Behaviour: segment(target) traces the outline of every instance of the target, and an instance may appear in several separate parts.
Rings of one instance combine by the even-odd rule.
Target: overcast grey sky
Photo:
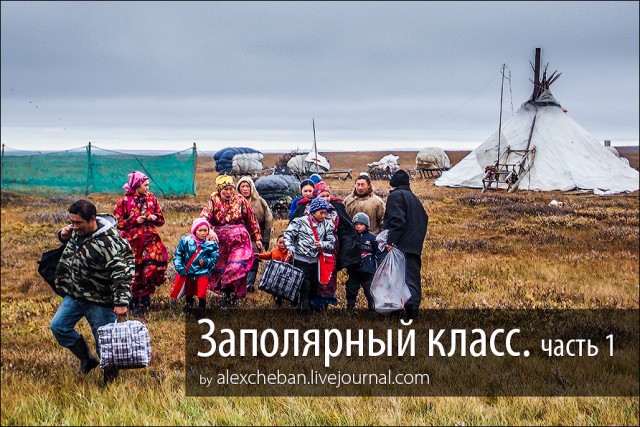
[[[534,48],[542,47],[542,63],[563,74],[550,89],[575,120],[600,140],[610,139],[614,145],[639,145],[639,2],[57,2],[1,2],[1,136],[3,145],[18,149],[70,149],[91,143],[106,149],[183,150],[196,142],[201,150],[213,151],[226,146],[248,146],[262,150],[308,149],[313,140],[312,122],[314,118],[319,151],[389,149],[440,146],[446,150],[473,149],[497,130],[500,110],[501,67],[504,62],[512,78],[504,83],[503,123],[530,97]]]

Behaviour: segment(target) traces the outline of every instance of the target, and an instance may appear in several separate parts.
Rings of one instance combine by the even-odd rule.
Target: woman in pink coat
[[[209,289],[221,295],[221,306],[233,305],[238,298],[245,298],[247,291],[247,274],[253,265],[254,253],[251,242],[254,241],[258,251],[262,251],[262,239],[259,224],[251,204],[235,190],[233,177],[225,175],[219,175],[215,181],[217,191],[212,194],[210,199],[202,211],[200,216],[207,219],[213,228],[210,237],[219,244],[218,260],[209,281]]]

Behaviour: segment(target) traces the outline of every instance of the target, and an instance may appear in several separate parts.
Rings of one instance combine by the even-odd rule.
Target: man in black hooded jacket
[[[405,305],[406,318],[413,319],[417,317],[422,295],[421,278],[421,257],[423,243],[427,232],[428,216],[421,202],[410,189],[410,179],[407,172],[401,169],[394,173],[388,184],[393,188],[387,199],[384,220],[384,228],[388,230],[387,251],[396,246],[404,255],[406,260],[406,273],[405,280],[411,293],[411,297]]]

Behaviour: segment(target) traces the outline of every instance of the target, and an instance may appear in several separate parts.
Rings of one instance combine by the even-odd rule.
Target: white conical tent
[[[312,151],[308,153],[304,160],[310,165],[308,167],[309,171],[319,171],[323,170],[328,171],[330,168],[330,164],[326,158],[318,153]],[[321,168],[317,168],[316,165],[320,167]]]
[[[531,168],[518,185],[518,189],[547,191],[558,190],[565,191],[578,189],[610,194],[622,192],[631,192],[639,189],[639,173],[610,151],[600,142],[571,118],[556,101],[548,89],[535,101],[528,101],[521,106],[512,119],[503,125],[501,132],[500,151],[501,157],[509,146],[511,150],[523,150],[535,148],[535,158]],[[439,186],[483,188],[483,179],[485,175],[485,167],[496,163],[498,151],[498,132],[495,133],[450,170],[446,172],[434,183]],[[535,116],[535,123],[531,134],[531,128]]]
[[[315,124],[313,121],[314,137],[314,141],[309,152],[304,160],[307,164],[308,171],[318,172],[321,171],[329,171],[330,167],[330,164],[326,158],[318,153],[316,140],[315,139]]]

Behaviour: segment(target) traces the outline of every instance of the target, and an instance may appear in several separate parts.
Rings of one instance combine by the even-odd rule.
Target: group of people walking
[[[267,204],[258,194],[251,178],[242,178],[235,185],[232,176],[220,175],[215,179],[215,189],[198,217],[193,220],[189,234],[179,240],[173,258],[177,279],[171,296],[185,295],[185,312],[195,311],[196,319],[205,316],[208,290],[220,294],[220,306],[230,306],[254,290],[259,260],[291,260],[305,273],[296,308],[303,315],[337,304],[337,272],[345,268],[348,275],[345,294],[348,308],[355,308],[359,289],[363,288],[368,307],[374,308],[370,288],[380,255],[375,235],[383,229],[388,230],[386,251],[396,246],[407,259],[406,281],[412,296],[405,306],[406,317],[415,318],[421,301],[420,277],[422,244],[426,234],[428,217],[422,204],[410,189],[409,174],[399,169],[390,180],[391,191],[385,203],[374,193],[370,178],[365,174],[358,176],[352,194],[343,199],[334,196],[329,186],[317,173],[300,183],[302,196],[293,201],[288,228],[277,238],[276,248],[268,252],[273,217]],[[130,311],[137,315],[149,309],[156,287],[165,282],[169,254],[156,229],[166,222],[158,200],[149,190],[149,177],[139,171],[133,171],[124,187],[126,193],[116,204],[113,215],[98,215],[95,206],[89,200],[79,200],[69,207],[70,224],[58,231],[58,239],[66,245],[56,273],[56,288],[65,296],[51,323],[51,329],[59,344],[70,349],[80,361],[80,372],[87,373],[99,364],[82,337],[75,330],[75,325],[84,316],[88,320],[97,343],[97,329]],[[107,383],[117,377],[117,370],[104,370],[104,379]]]

